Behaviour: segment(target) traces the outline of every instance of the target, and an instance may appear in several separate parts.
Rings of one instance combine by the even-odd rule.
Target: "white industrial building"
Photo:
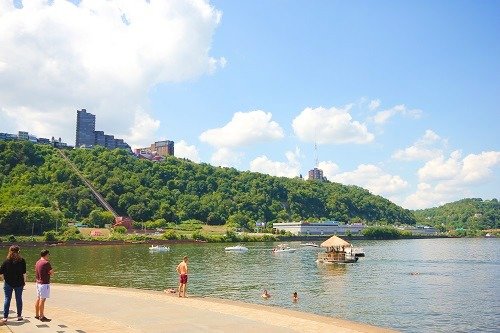
[[[273,228],[278,231],[282,231],[289,232],[295,235],[335,235],[358,234],[366,227],[363,223],[344,224],[337,221],[324,221],[322,222],[316,222],[312,223],[306,222],[293,222],[273,223]]]

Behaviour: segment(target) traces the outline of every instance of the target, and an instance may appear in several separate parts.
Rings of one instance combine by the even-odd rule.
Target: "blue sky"
[[[170,139],[176,141],[176,154],[196,161],[289,177],[304,175],[315,165],[315,141],[319,165],[330,180],[364,187],[407,208],[425,208],[467,197],[498,198],[500,153],[498,141],[500,92],[500,3],[491,1],[348,1],[174,1],[164,2],[118,1],[73,3],[57,0],[48,6],[44,1],[33,0],[15,8],[9,0],[0,3],[0,56],[0,131],[28,130],[38,136],[59,136],[74,144],[75,109],[85,108],[97,116],[97,128],[124,138],[136,148],[160,139]]]

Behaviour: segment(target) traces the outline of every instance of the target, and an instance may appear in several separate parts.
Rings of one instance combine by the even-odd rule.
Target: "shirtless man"
[[[188,265],[187,267],[188,257],[184,256],[182,262],[177,266],[176,270],[179,275],[180,280],[178,289],[179,297],[186,297],[186,292],[188,277]]]

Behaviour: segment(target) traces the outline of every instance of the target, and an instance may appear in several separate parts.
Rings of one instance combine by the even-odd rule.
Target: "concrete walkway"
[[[28,283],[23,294],[24,304],[24,321],[16,322],[15,301],[11,305],[11,312],[7,325],[0,326],[0,332],[29,333],[74,333],[94,333],[104,332],[108,333],[167,332],[278,332],[325,332],[354,333],[359,332],[374,333],[395,331],[352,322],[274,307],[216,299],[197,297],[179,298],[174,294],[166,294],[162,292],[108,287],[53,284],[51,290],[51,298],[47,300],[45,315],[53,320],[48,323],[43,323],[33,318],[34,314],[35,287],[33,283]]]

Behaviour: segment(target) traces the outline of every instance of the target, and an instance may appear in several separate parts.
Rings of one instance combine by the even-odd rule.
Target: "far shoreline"
[[[5,248],[14,244],[26,247],[71,247],[100,246],[135,245],[139,244],[154,245],[190,244],[210,244],[214,243],[229,244],[265,242],[282,242],[305,241],[324,241],[332,235],[324,236],[280,236],[275,240],[242,241],[242,240],[226,242],[212,242],[203,240],[185,239],[150,239],[138,241],[116,240],[105,240],[101,239],[66,241],[56,241],[52,242],[40,241],[20,241],[10,242],[6,241],[0,242],[0,248]],[[434,236],[427,236],[416,236],[400,238],[381,238],[375,239],[362,236],[353,237],[339,236],[349,241],[368,240],[372,240],[376,241],[426,239],[458,239],[463,237],[455,237],[442,235]],[[485,238],[489,239],[488,237],[464,237],[466,238]]]

